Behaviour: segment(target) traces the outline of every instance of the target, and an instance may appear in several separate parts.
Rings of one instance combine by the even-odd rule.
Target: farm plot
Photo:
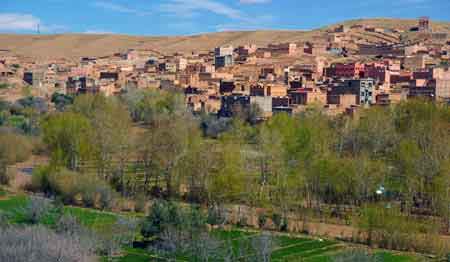
[[[297,261],[311,258],[328,256],[340,250],[344,246],[334,241],[311,239],[313,238],[302,238],[286,236],[275,236],[274,239],[275,248],[272,255],[272,261]],[[231,243],[234,254],[238,254],[240,249],[249,244],[253,238],[258,236],[259,232],[244,231],[238,230],[227,231],[219,230],[215,230],[210,233],[218,239]],[[124,257],[117,259],[118,262],[142,262],[152,260],[150,261],[163,261],[166,260],[142,249],[133,248],[125,250],[126,254]],[[184,257],[179,257],[178,261],[196,261],[196,259],[186,256]],[[245,261],[245,257],[242,257],[242,261]]]

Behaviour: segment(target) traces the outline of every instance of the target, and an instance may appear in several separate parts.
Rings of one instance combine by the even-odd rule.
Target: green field
[[[104,212],[99,211],[91,209],[68,206],[64,206],[63,210],[64,214],[69,214],[77,218],[81,224],[90,228],[97,229],[102,229],[110,227],[114,225],[117,220],[118,215],[112,213]],[[26,195],[19,195],[17,196],[12,196],[8,199],[0,200],[0,211],[8,215],[9,222],[15,224],[19,224],[23,223],[23,208],[25,208],[28,203],[29,199]],[[46,225],[54,225],[56,221],[58,214],[57,210],[52,210],[50,213],[39,222]]]
[[[276,247],[272,255],[272,260],[277,262],[286,261],[324,262],[332,262],[335,255],[349,247],[342,243],[335,241],[313,239],[311,238],[302,238],[287,236],[275,236]],[[125,249],[126,255],[115,260],[117,262],[136,262],[159,261],[168,261],[170,260],[155,255],[143,249]],[[234,248],[241,243],[252,237],[257,236],[258,232],[250,232],[238,230],[226,231],[217,230],[211,233],[223,240],[232,240]],[[379,253],[382,261],[389,262],[407,262],[422,261],[414,257],[405,255],[397,255],[384,251]],[[180,258],[176,261],[195,261],[194,259],[184,258]]]
[[[347,244],[336,241],[316,239],[305,237],[298,237],[286,235],[278,235],[274,237],[275,248],[272,254],[272,260],[277,262],[288,261],[325,262],[331,262],[333,256],[349,247]],[[120,215],[115,213],[105,212],[84,208],[65,206],[62,212],[75,216],[84,225],[91,228],[99,230],[103,230],[113,227]],[[16,195],[0,201],[0,212],[8,213],[9,222],[17,224],[23,223],[22,209],[27,205],[29,197],[23,195]],[[216,238],[231,243],[233,251],[237,252],[240,246],[259,234],[257,231],[247,231],[237,229],[229,231],[219,230],[214,230],[210,233]],[[123,257],[116,258],[115,262],[137,262],[160,261],[169,261],[169,259],[157,256],[143,249],[135,248],[124,248]],[[405,255],[396,255],[391,252],[378,252],[383,261],[390,262],[404,262],[423,261],[411,256]],[[42,220],[41,223],[51,226],[55,224],[58,213],[56,210]],[[194,261],[194,259],[190,259],[188,255],[178,256],[178,261]],[[134,213],[129,216],[136,216]]]

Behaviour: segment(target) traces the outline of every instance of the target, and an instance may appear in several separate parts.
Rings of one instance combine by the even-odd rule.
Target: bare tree
[[[69,262],[84,262],[95,261],[94,249],[87,246],[88,242],[84,241],[79,237],[68,236],[63,234],[58,234],[42,226],[31,226],[33,227],[18,228],[14,227],[0,228],[0,261],[5,262],[38,262],[42,261],[51,262],[58,262],[62,261]]]
[[[25,222],[31,224],[38,224],[41,219],[47,215],[50,210],[54,207],[51,202],[51,201],[45,198],[41,197],[37,197],[33,196],[34,197],[31,197],[28,203],[25,207],[21,209],[21,213],[23,214]]]
[[[266,262],[270,262],[271,261],[271,257],[275,244],[274,240],[271,234],[267,233],[262,233],[256,237],[252,238],[252,246],[256,255],[256,261]]]

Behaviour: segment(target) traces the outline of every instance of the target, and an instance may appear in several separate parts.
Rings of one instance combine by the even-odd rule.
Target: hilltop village
[[[424,17],[415,20],[379,19],[376,26],[365,20],[354,20],[307,32],[275,31],[233,32],[181,37],[145,37],[114,35],[0,35],[0,261],[16,262],[167,261],[228,261],[379,262],[383,261],[424,262],[450,261],[450,22],[433,22]]]
[[[261,118],[265,119],[279,112],[297,113],[311,105],[320,106],[329,116],[343,113],[352,114],[360,108],[375,105],[386,105],[417,97],[446,102],[450,100],[450,72],[447,67],[450,51],[450,39],[447,33],[433,32],[428,18],[424,17],[417,20],[417,27],[411,27],[408,31],[373,27],[357,24],[350,26],[342,24],[328,30],[311,41],[286,43],[275,43],[264,46],[258,46],[251,43],[241,46],[220,46],[212,50],[202,52],[163,54],[153,49],[132,49],[102,57],[81,57],[78,61],[62,58],[44,62],[25,57],[0,54],[0,82],[9,88],[28,86],[35,95],[49,99],[55,92],[67,95],[87,93],[102,93],[107,96],[113,96],[134,89],[177,89],[184,92],[186,104],[195,112],[217,113],[220,117],[231,117],[238,108],[250,108],[255,104],[259,109]],[[12,100],[18,97],[3,94],[3,99]]]

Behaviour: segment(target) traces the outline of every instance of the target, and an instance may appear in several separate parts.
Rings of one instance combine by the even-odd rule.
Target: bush
[[[22,212],[24,222],[30,224],[37,224],[46,216],[47,216],[51,209],[55,207],[51,204],[50,200],[44,198],[38,197],[31,197],[27,204],[23,209],[22,207],[21,214]]]
[[[80,224],[76,217],[73,216],[69,214],[65,214],[60,217],[56,223],[55,228],[55,229],[57,233],[61,233],[69,235],[75,235],[79,234],[83,231],[83,227]]]
[[[219,209],[221,208],[215,205],[208,208],[207,221],[208,224],[213,225],[222,225],[226,223],[226,217],[223,210]]]
[[[40,191],[41,192],[45,193],[47,195],[53,194],[53,190],[51,185],[50,182],[50,175],[52,171],[50,167],[48,166],[41,166],[33,170],[31,184],[29,190],[36,192]]]
[[[146,238],[160,234],[170,225],[177,225],[179,220],[178,208],[172,203],[164,201],[156,201],[152,206],[149,214],[144,221],[141,228],[141,234]]]
[[[380,256],[375,256],[370,254],[365,250],[357,249],[353,249],[341,253],[333,257],[332,260],[334,262],[379,262],[383,261],[382,257]]]
[[[31,155],[32,149],[33,147],[29,139],[25,136],[8,132],[4,132],[0,134],[0,161],[2,160],[7,165],[11,165],[20,162],[26,161]]]
[[[145,212],[147,201],[147,200],[144,194],[140,194],[135,198],[135,202],[134,211],[137,212]]]
[[[279,231],[284,231],[284,232],[288,230],[288,219],[285,217],[283,217],[279,228],[281,230]]]
[[[281,225],[282,219],[281,215],[280,215],[277,213],[273,213],[272,218],[273,223],[276,227],[277,229],[281,227],[279,226]]]
[[[7,214],[3,212],[0,212],[0,228],[5,227],[9,224],[9,220]]]
[[[253,249],[251,253],[255,254],[255,257],[256,261],[260,261],[267,262],[271,261],[271,259],[272,253],[276,245],[273,236],[267,233],[263,233],[251,239],[252,249]]]
[[[30,227],[14,227],[0,228],[0,261],[17,262],[27,261],[28,262],[41,262],[39,261],[54,262],[62,261],[69,262],[83,262],[94,261],[95,257],[94,250],[96,250],[89,245],[93,243],[80,237],[73,237],[62,234],[58,234],[42,226],[34,226]]]
[[[190,235],[198,234],[206,228],[206,219],[199,207],[183,208],[172,202],[161,200],[159,200],[152,205],[150,212],[143,222],[141,228],[141,233],[145,238],[154,237],[157,239],[161,239],[161,235],[169,229],[174,229],[178,231],[184,230],[189,232]]]
[[[246,216],[245,215],[241,215],[238,219],[237,226],[240,227],[244,227],[248,226],[248,221]]]
[[[64,169],[54,169],[50,167],[40,167],[33,173],[32,182],[32,189],[35,191],[40,191],[50,196],[58,196],[64,204],[82,204],[87,207],[94,207],[102,209],[107,209],[111,207],[111,204],[114,197],[114,193],[108,184],[104,181],[92,175],[82,174]]]
[[[258,224],[259,228],[264,228],[265,224],[266,226],[267,220],[267,216],[263,213],[262,213],[258,215]]]
[[[0,185],[8,185],[11,179],[11,175],[7,172],[7,166],[4,160],[3,162],[0,155]]]

